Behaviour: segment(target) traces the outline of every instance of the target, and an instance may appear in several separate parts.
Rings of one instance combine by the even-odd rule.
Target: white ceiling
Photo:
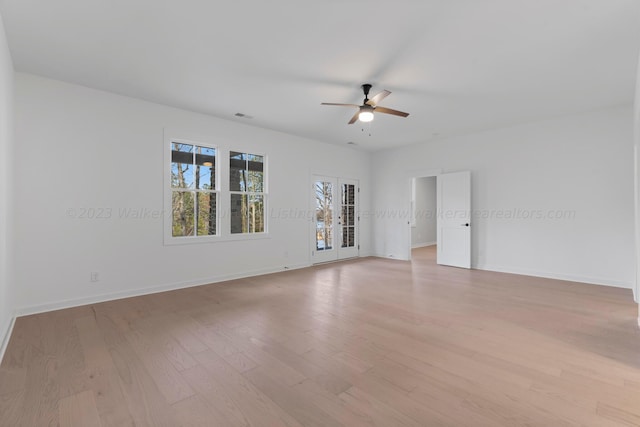
[[[0,0],[0,5],[16,70],[27,72],[337,144],[352,142],[365,149],[378,149],[614,105],[632,104],[640,39],[640,2],[636,0],[349,0],[235,0]],[[393,92],[380,105],[412,113],[407,119],[379,114],[372,124],[346,124],[355,111],[342,107],[320,106],[321,102],[361,103],[363,98],[359,85],[373,83],[372,95],[385,88]],[[248,114],[252,119],[234,118],[236,112]]]

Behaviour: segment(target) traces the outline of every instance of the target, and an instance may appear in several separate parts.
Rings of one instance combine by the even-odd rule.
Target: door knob
[[[464,223],[466,224],[462,224],[460,225],[468,227],[471,225],[468,223]]]

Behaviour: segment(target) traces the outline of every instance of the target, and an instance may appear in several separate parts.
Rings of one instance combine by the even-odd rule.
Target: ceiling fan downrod
[[[368,95],[372,86],[371,84],[363,84],[362,87],[365,97],[365,102],[364,100],[365,104],[369,99],[368,100]]]

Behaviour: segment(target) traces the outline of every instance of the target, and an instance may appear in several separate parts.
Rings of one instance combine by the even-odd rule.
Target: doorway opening
[[[411,221],[406,222],[409,226],[407,238],[409,261],[412,257],[412,248],[433,243],[433,236],[426,234],[426,229],[419,228],[436,225],[436,256],[437,264],[465,268],[471,268],[471,176],[470,171],[447,173],[427,173],[418,175],[411,178]],[[435,204],[430,194],[434,188],[433,182],[427,179],[435,179]],[[429,217],[435,217],[433,221],[428,221]]]
[[[412,179],[412,201],[411,224],[411,249],[437,245],[437,179],[434,175],[430,177],[420,177]]]

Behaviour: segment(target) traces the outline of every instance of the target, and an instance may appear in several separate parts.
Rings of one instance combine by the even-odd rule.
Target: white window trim
[[[231,233],[230,226],[230,222],[228,222],[228,226],[225,230],[231,236],[240,240],[244,239],[249,236],[258,236],[256,238],[260,238],[259,236],[267,237],[269,232],[269,212],[268,208],[269,202],[269,179],[268,157],[264,152],[260,152],[253,150],[242,150],[233,147],[225,152],[226,176],[225,184],[229,186],[229,171],[230,153],[231,151],[239,153],[255,155],[263,157],[263,175],[265,179],[263,183],[263,192],[253,192],[233,191],[228,188],[226,192],[228,211],[230,220],[230,200],[232,194],[252,195],[263,195],[264,210],[265,214],[264,223],[264,232],[238,233]]]
[[[163,242],[164,246],[203,244],[219,242],[270,239],[269,230],[269,181],[268,156],[264,153],[249,149],[239,149],[232,144],[226,143],[210,138],[189,135],[185,132],[168,132],[165,128],[163,166],[163,193],[164,197],[163,234]],[[172,232],[173,219],[172,213],[171,162],[171,146],[173,142],[216,148],[216,176],[218,200],[216,214],[216,220],[217,234],[204,236],[185,236],[173,237]],[[231,193],[229,189],[229,155],[231,151],[253,154],[263,156],[265,176],[264,188],[265,212],[265,231],[257,233],[240,233],[232,234],[230,230],[230,203]]]

